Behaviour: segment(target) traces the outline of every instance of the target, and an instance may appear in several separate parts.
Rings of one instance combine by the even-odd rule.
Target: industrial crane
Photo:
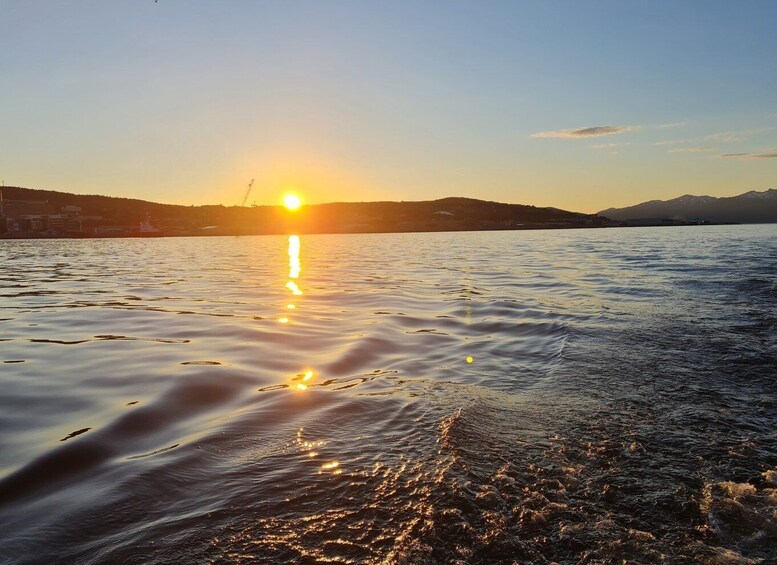
[[[251,179],[244,196],[240,205],[241,207],[245,207],[247,201],[251,192],[254,181],[254,179]]]

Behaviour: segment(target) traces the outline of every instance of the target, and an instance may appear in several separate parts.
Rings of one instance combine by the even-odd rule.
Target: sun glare
[[[302,204],[300,197],[295,194],[290,193],[284,196],[284,205],[288,210],[293,211],[299,209]]]

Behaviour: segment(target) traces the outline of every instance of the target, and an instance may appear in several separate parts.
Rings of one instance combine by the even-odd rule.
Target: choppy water
[[[777,554],[777,225],[603,230],[129,240],[0,241],[0,563],[240,563],[268,562],[467,563],[774,563]]]

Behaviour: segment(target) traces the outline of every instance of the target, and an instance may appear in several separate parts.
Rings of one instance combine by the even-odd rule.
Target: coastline
[[[27,235],[18,235],[0,234],[0,240],[40,240],[63,239],[149,239],[191,237],[230,237],[253,236],[274,236],[294,234],[305,235],[349,235],[372,234],[411,233],[448,233],[516,231],[569,230],[595,229],[692,227],[736,225],[768,225],[768,223],[747,223],[729,222],[707,223],[668,223],[630,224],[625,222],[613,223],[605,225],[573,225],[563,226],[541,225],[497,228],[425,229],[421,228],[417,229],[385,230],[386,229],[339,231],[312,231],[303,229],[279,231],[266,231],[192,232],[170,233],[100,235],[95,234]]]

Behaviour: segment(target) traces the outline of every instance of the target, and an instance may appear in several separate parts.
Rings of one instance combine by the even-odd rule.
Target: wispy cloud
[[[664,140],[652,143],[656,146],[670,145],[695,144],[701,144],[705,142],[726,143],[732,143],[743,142],[751,136],[775,130],[777,128],[771,127],[757,128],[745,130],[724,132],[715,133],[700,137],[670,140]],[[694,152],[693,149],[670,151],[673,152]],[[764,152],[770,153],[773,152],[771,148]]]
[[[714,151],[716,149],[713,147],[686,147],[682,148],[672,149],[668,151],[671,153],[697,153]]]
[[[742,153],[731,153],[723,154],[718,157],[722,158],[731,158],[751,160],[769,159],[773,159],[777,158],[777,152],[772,153],[762,153],[758,154]]]
[[[618,144],[614,143],[605,143],[603,144],[598,144],[593,146],[593,148],[598,149],[611,149],[619,146]]]
[[[596,126],[587,128],[559,130],[540,132],[532,134],[531,138],[551,138],[574,139],[597,137],[619,134],[635,130],[637,126]]]
[[[743,141],[743,137],[742,132],[723,132],[709,135],[704,138],[705,140],[719,142],[723,143]]]
[[[668,128],[672,128],[681,127],[687,125],[687,122],[683,121],[684,122],[679,122],[663,124],[656,126],[659,128],[665,129]]]

